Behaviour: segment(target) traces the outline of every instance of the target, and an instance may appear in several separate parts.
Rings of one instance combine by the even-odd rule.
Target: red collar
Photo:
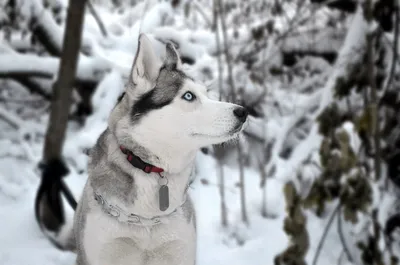
[[[122,146],[120,146],[121,151],[125,154],[127,155],[127,160],[135,167],[142,170],[147,173],[152,173],[152,172],[156,173],[160,173],[164,171],[163,169],[152,165],[147,163],[142,160],[137,156],[132,153],[133,152],[129,150]]]

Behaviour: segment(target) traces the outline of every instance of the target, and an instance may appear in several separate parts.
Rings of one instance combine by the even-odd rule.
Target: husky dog
[[[180,57],[172,43],[166,44],[166,55],[163,61],[157,56],[150,41],[145,35],[141,33],[137,51],[125,91],[110,114],[107,128],[101,135],[90,153],[89,176],[76,212],[74,222],[74,230],[77,246],[77,265],[163,265],[194,265],[196,258],[196,230],[195,211],[187,192],[194,166],[196,152],[202,147],[227,141],[237,136],[246,123],[248,113],[244,108],[238,105],[211,100],[207,96],[206,88],[189,77],[182,70]]]

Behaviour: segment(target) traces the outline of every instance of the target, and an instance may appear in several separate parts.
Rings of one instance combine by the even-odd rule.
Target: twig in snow
[[[221,21],[221,28],[223,36],[223,40],[224,50],[225,55],[228,69],[228,80],[231,90],[231,99],[234,103],[235,102],[236,98],[236,91],[233,76],[232,59],[228,45],[227,31],[225,17],[224,11],[222,3],[222,0],[217,0],[218,4],[220,23]]]
[[[394,43],[392,48],[393,58],[391,66],[391,68],[388,80],[384,90],[383,95],[385,95],[385,92],[389,90],[395,73],[396,66],[398,59],[398,49],[397,51],[398,45],[399,33],[400,15],[400,11],[397,2],[395,2],[395,22],[394,39]],[[380,100],[378,105],[380,106],[382,102],[383,96]],[[387,182],[386,185],[387,187]]]
[[[259,167],[261,182],[262,195],[261,210],[261,216],[265,218],[269,217],[268,216],[267,205],[267,174],[265,168],[266,164],[264,162],[265,159],[261,159],[260,160],[258,166]],[[266,156],[264,155],[263,155],[263,158]]]
[[[221,53],[217,53],[218,67],[218,75],[219,95],[219,99],[221,102],[222,98],[222,94],[223,88],[222,90],[223,82],[223,66],[221,60]],[[220,0],[214,0],[214,17],[215,15],[214,21],[216,21],[216,26],[215,24],[216,29],[215,33],[216,39],[217,48],[218,52],[221,48],[221,45],[219,33],[218,20],[218,6],[217,8],[218,3],[216,3]]]
[[[237,144],[238,156],[239,168],[240,188],[240,195],[241,209],[241,213],[242,221],[247,225],[249,225],[249,221],[247,213],[246,204],[245,184],[244,177],[244,162],[243,164],[244,155],[242,149],[242,147],[240,141]]]
[[[15,129],[17,130],[18,129],[22,127],[20,126],[24,123],[23,122],[20,118],[4,109],[1,106],[0,108],[0,117]]]
[[[62,48],[62,31],[61,29],[54,19],[49,10],[45,9],[41,1],[32,1],[32,10],[39,10],[36,12],[32,12],[32,17],[30,23],[30,27],[33,34],[37,39],[43,46],[50,55],[55,56],[60,56]]]
[[[230,98],[234,103],[236,100],[236,91],[233,76],[232,58],[229,49],[228,44],[226,24],[224,10],[222,3],[222,0],[217,0],[218,6],[219,16],[221,24],[221,28],[223,36],[223,40],[224,50],[225,55],[228,69],[228,82],[231,89]],[[247,215],[246,205],[245,190],[244,173],[243,154],[241,144],[239,141],[237,144],[238,158],[239,170],[240,186],[240,190],[241,210],[242,220],[245,224],[249,223]]]
[[[220,159],[218,164],[219,172],[219,181],[218,186],[221,199],[221,203],[220,201],[221,207],[221,223],[223,227],[227,227],[228,225],[227,210],[225,196],[225,186],[224,175],[223,166],[221,161]]]
[[[8,75],[10,76],[6,76],[6,78],[11,78],[22,85],[28,90],[32,93],[35,93],[39,95],[43,98],[47,100],[51,100],[51,94],[46,91],[40,84],[39,82],[36,82],[34,78],[30,78],[26,76],[18,75],[12,76],[14,75]]]
[[[339,235],[343,248],[345,254],[346,254],[348,261],[353,262],[353,259],[348,248],[345,240],[343,234],[342,225],[342,221],[341,206],[338,210],[338,231]]]
[[[228,225],[227,210],[225,198],[225,187],[224,174],[223,167],[220,155],[216,156],[218,161],[219,175],[219,192],[221,200],[220,205],[221,203],[221,223],[223,227],[227,227]],[[221,56],[219,52],[217,56],[218,60],[218,74],[219,96],[219,100],[223,99],[222,98],[223,76],[223,68],[221,60]],[[218,23],[216,23],[216,29],[215,33],[216,37],[217,49],[220,50],[220,38],[218,28]],[[214,0],[213,7],[214,11],[214,21],[218,21],[218,12],[216,12],[217,8],[217,2],[218,0]],[[217,153],[223,151],[218,149],[222,147],[215,147],[215,150]]]
[[[145,5],[142,12],[140,20],[139,31],[140,34],[142,31],[142,26],[144,19],[145,16],[149,8],[149,0],[146,0]]]
[[[313,259],[312,265],[316,265],[318,260],[319,255],[322,249],[326,237],[329,230],[331,226],[335,216],[338,212],[340,209],[340,203],[338,203],[338,204],[331,215],[325,228],[322,236],[320,240],[318,245],[317,250]]]
[[[268,116],[266,115],[265,114],[262,120],[266,123],[262,127],[262,133],[263,137],[262,146],[262,157],[259,162],[259,168],[261,181],[262,197],[262,203],[261,214],[264,218],[268,217],[267,206],[267,177],[266,166],[270,161],[272,156],[271,155],[273,144],[268,144],[267,140],[267,132],[266,128],[268,123]],[[268,91],[267,85],[266,87],[264,84],[263,89],[263,94],[259,97],[260,101],[256,103],[261,103],[261,102],[265,97]],[[265,49],[263,52],[263,58],[266,54],[266,50]]]
[[[212,23],[208,17],[202,9],[202,8],[197,1],[193,1],[192,3],[194,7],[203,18],[205,22],[206,22],[208,27],[212,27],[213,26]]]
[[[102,34],[104,37],[108,37],[108,34],[104,24],[94,7],[91,1],[92,0],[87,0],[87,5],[91,14],[92,14],[98,25]]]
[[[375,69],[374,54],[374,45],[373,41],[376,34],[374,30],[374,32],[367,32],[367,61],[368,81],[370,88],[370,98],[371,100],[369,105],[371,117],[371,134],[373,137],[374,146],[375,150],[374,157],[374,162],[375,178],[379,181],[381,174],[381,167],[380,132],[379,119],[378,98],[377,89],[375,79],[375,74],[374,67]],[[371,25],[373,20],[373,4],[372,0],[367,0],[365,8],[365,17],[367,22]]]

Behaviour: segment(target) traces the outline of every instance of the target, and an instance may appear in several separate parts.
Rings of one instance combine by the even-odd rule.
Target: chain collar
[[[186,187],[184,194],[184,198],[181,205],[174,210],[174,211],[167,215],[157,216],[150,218],[143,217],[132,213],[127,213],[121,208],[117,205],[113,205],[109,203],[105,200],[103,196],[96,192],[94,192],[94,198],[101,206],[104,212],[108,215],[115,218],[120,222],[134,225],[143,226],[151,226],[156,225],[161,223],[161,219],[169,216],[177,212],[180,207],[186,202],[187,195],[187,191],[189,187],[190,183]]]

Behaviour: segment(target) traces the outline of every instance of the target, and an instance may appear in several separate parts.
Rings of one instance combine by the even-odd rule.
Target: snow
[[[359,9],[350,24],[349,31],[343,45],[342,38],[335,38],[337,31],[322,31],[317,37],[307,28],[303,28],[282,43],[267,35],[268,44],[261,53],[266,59],[259,62],[264,71],[263,75],[270,76],[266,66],[281,64],[280,49],[287,51],[313,49],[320,51],[340,51],[336,64],[332,66],[322,59],[309,57],[299,62],[297,66],[303,68],[307,65],[321,72],[317,75],[297,80],[285,87],[280,80],[271,78],[265,87],[254,82],[246,75],[241,61],[235,62],[234,79],[246,89],[245,102],[253,102],[264,96],[261,113],[266,113],[267,117],[250,117],[249,125],[245,132],[273,144],[271,159],[266,166],[266,172],[273,172],[266,180],[266,201],[268,218],[263,218],[261,212],[263,193],[260,183],[260,173],[254,170],[254,161],[245,169],[246,195],[249,226],[241,221],[240,195],[238,186],[239,176],[236,160],[223,166],[228,210],[228,228],[220,227],[220,197],[218,187],[218,163],[211,155],[197,154],[197,178],[189,191],[193,199],[197,213],[198,250],[197,265],[258,265],[273,264],[274,257],[288,247],[289,239],[283,230],[283,221],[286,216],[283,186],[289,180],[296,180],[296,187],[302,187],[301,194],[307,193],[312,182],[320,173],[319,167],[312,164],[304,165],[304,160],[319,161],[319,149],[322,138],[314,119],[333,101],[333,87],[337,77],[345,72],[347,65],[358,59],[355,51],[364,45],[363,38],[368,28]],[[126,6],[122,13],[117,10],[110,10],[108,1],[98,0],[93,2],[108,31],[108,36],[104,37],[92,15],[87,13],[84,26],[83,41],[91,56],[80,54],[76,79],[98,83],[92,99],[93,112],[80,127],[75,122],[69,122],[63,153],[71,173],[64,179],[76,198],[80,197],[87,175],[87,156],[84,151],[93,146],[101,132],[106,128],[108,116],[123,88],[129,73],[137,46],[137,38],[140,32],[147,33],[160,56],[165,52],[163,42],[171,40],[178,44],[181,54],[195,60],[193,65],[184,65],[190,75],[206,83],[215,92],[220,89],[217,84],[218,71],[216,33],[211,31],[209,23],[212,19],[211,1],[197,1],[187,18],[181,9],[173,10],[167,1],[147,0],[133,6]],[[0,265],[22,265],[30,264],[53,265],[74,265],[75,254],[57,250],[41,232],[35,220],[33,207],[40,176],[37,166],[42,157],[44,137],[48,116],[46,103],[40,108],[18,108],[6,103],[0,106],[0,222],[1,231],[0,244]],[[13,38],[11,48],[7,45],[4,36],[0,35],[0,76],[26,74],[41,78],[39,82],[47,82],[50,86],[58,73],[59,59],[48,55],[36,55],[11,52],[12,48],[30,46],[28,41],[16,34]],[[227,18],[227,41],[233,55],[244,54],[254,48],[250,30],[251,25],[264,25],[268,20],[264,17],[250,16],[245,18],[247,23],[234,27],[234,15]],[[23,1],[25,17],[38,16],[38,23],[51,31],[51,42],[61,48],[64,25],[55,23],[50,12],[42,7],[39,0]],[[306,257],[307,264],[311,263],[331,213],[338,202],[327,205],[326,217],[318,218],[310,211],[305,211],[310,241],[310,248]],[[318,264],[337,264],[342,248],[337,230],[337,218],[335,218],[319,257]],[[295,8],[289,3],[285,18],[277,17],[275,21],[275,29],[281,33],[287,31],[287,21],[293,19],[301,20],[310,15],[309,10],[301,12],[301,17],[296,18]],[[352,123],[346,123],[341,127],[349,134],[351,147],[356,151],[361,144]],[[361,223],[354,229],[343,222],[344,235],[351,249],[355,249],[353,235],[363,228]],[[317,14],[312,28],[319,29],[325,25],[327,17],[323,12]],[[7,92],[17,90],[15,82],[9,81],[0,84],[7,88],[0,96],[9,96]],[[254,142],[243,148],[245,153],[251,153],[261,146]],[[281,153],[287,146],[293,149],[289,158],[282,158]],[[383,199],[383,208],[388,209],[394,198],[389,196]],[[73,210],[67,207],[68,226],[72,223]],[[306,126],[299,131],[298,124],[303,118]],[[31,96],[24,91],[20,96],[23,100]],[[296,178],[298,172],[305,177],[301,181]],[[227,68],[225,64],[222,74],[226,79]],[[379,217],[382,223],[386,217],[383,213]],[[5,17],[0,8],[0,21]],[[344,257],[341,264],[347,264]]]
[[[58,74],[59,59],[54,57],[48,57],[26,54],[23,55],[19,54],[0,54],[0,61],[2,62],[0,66],[0,76],[9,75],[31,75],[39,77],[44,77],[51,78]],[[97,58],[90,58],[82,56],[79,59],[77,71],[77,79],[88,81],[94,81],[99,78],[98,74],[108,70],[108,64],[104,60]]]

